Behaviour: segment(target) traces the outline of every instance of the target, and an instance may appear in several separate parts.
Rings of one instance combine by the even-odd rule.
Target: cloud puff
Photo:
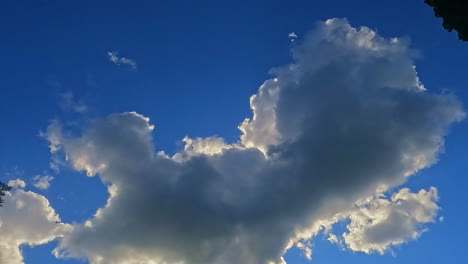
[[[375,198],[367,203],[359,205],[358,209],[350,215],[351,222],[348,226],[349,232],[343,234],[344,241],[351,250],[369,253],[376,251],[382,254],[388,249],[390,245],[399,245],[409,240],[418,238],[425,230],[420,228],[422,223],[434,222],[434,220],[439,208],[435,202],[438,200],[437,189],[432,188],[428,191],[422,190],[417,193],[412,193],[406,188],[396,193],[388,200],[380,198]]]
[[[24,188],[26,187],[26,183],[22,180],[20,179],[14,179],[16,180],[11,180],[6,184],[9,186],[13,188]]]
[[[111,62],[117,65],[127,65],[133,69],[137,69],[137,65],[135,61],[134,60],[123,57],[119,57],[117,52],[109,52],[111,51],[107,52],[108,57]]]
[[[290,37],[291,42],[294,42],[296,38],[297,39],[298,38],[297,34],[294,32],[292,32],[288,34],[289,39]]]
[[[54,177],[46,175],[42,176],[38,175],[33,178],[34,182],[35,181],[34,185],[36,188],[44,190],[49,188],[50,186],[50,181],[54,179]]]
[[[434,222],[440,207],[435,203],[438,201],[437,188],[431,187],[428,191],[422,189],[417,193],[412,193],[408,188],[404,188],[387,199],[384,195],[380,193],[359,202],[356,205],[345,217],[350,219],[350,223],[347,226],[348,231],[344,233],[339,237],[331,233],[328,240],[343,247],[345,244],[351,251],[359,251],[369,253],[377,252],[383,254],[392,246],[401,244],[417,238],[427,230],[422,224],[427,223]]]
[[[22,189],[25,185],[24,181],[20,180],[15,180],[13,186],[17,187],[7,194],[4,205],[0,211],[0,263],[19,264],[24,264],[22,255],[19,248],[22,244],[31,246],[44,244],[49,242],[71,230],[71,226],[61,223],[59,217],[50,206],[48,201],[45,197],[33,192],[25,191]]]
[[[239,127],[242,133],[238,142],[230,145],[220,138],[184,139],[187,148],[171,157],[155,149],[149,119],[134,112],[115,114],[91,121],[78,137],[69,134],[55,121],[46,132],[53,152],[63,152],[74,169],[84,171],[91,177],[97,175],[108,185],[109,197],[107,204],[85,223],[75,225],[73,232],[63,238],[55,252],[58,257],[87,257],[92,264],[181,263],[190,264],[285,263],[282,256],[287,249],[295,245],[303,249],[308,258],[311,252],[306,241],[322,229],[327,229],[355,207],[355,202],[404,183],[407,177],[435,163],[449,125],[465,117],[461,106],[454,96],[428,93],[417,77],[408,43],[394,39],[384,39],[368,28],[353,28],[344,19],[332,19],[320,24],[292,49],[294,63],[272,70],[274,78],[265,82],[250,100],[254,117],[245,120]],[[401,191],[388,202],[378,197],[376,209],[380,214],[397,214],[406,210],[422,195]],[[370,224],[359,229],[350,228],[344,240],[351,248],[352,235],[365,237],[371,249],[387,247],[380,241],[396,241],[382,233],[383,240],[369,240]],[[424,222],[430,218],[430,212],[415,220],[414,224]],[[390,202],[396,209],[385,209]],[[399,237],[401,242],[409,237]]]

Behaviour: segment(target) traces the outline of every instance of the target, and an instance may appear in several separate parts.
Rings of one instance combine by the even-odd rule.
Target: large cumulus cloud
[[[155,148],[149,119],[134,112],[112,114],[105,118],[93,120],[78,137],[66,133],[56,121],[47,130],[52,152],[63,152],[74,168],[86,172],[88,176],[98,176],[110,187],[108,203],[85,223],[75,225],[72,233],[64,237],[55,252],[58,257],[87,257],[92,264],[183,263],[189,264],[284,263],[282,256],[287,248],[296,245],[310,253],[305,241],[322,229],[339,220],[355,206],[355,202],[404,183],[407,177],[435,163],[449,125],[465,117],[460,104],[454,96],[429,93],[419,81],[407,41],[384,39],[367,27],[353,28],[344,19],[332,19],[320,24],[293,49],[293,63],[272,70],[273,78],[265,82],[251,99],[253,117],[244,121],[239,127],[242,133],[238,142],[230,144],[218,137],[190,139],[185,137],[186,148],[172,157]],[[366,251],[366,247],[353,243],[353,236],[369,237],[370,227],[364,227],[359,230],[351,228],[343,239],[352,249]],[[403,235],[397,243],[388,242],[371,247],[379,252],[408,238]],[[427,218],[412,218],[414,228],[434,216],[436,209]],[[397,201],[378,208],[397,206]]]

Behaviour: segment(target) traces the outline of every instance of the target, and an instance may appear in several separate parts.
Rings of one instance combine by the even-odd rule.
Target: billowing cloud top
[[[53,152],[63,152],[76,170],[85,171],[89,177],[97,175],[109,186],[109,198],[105,207],[98,210],[93,218],[82,224],[74,225],[73,231],[62,239],[55,253],[58,257],[86,257],[92,264],[181,263],[190,264],[285,263],[282,254],[293,245],[303,248],[309,258],[311,251],[306,241],[319,231],[344,218],[352,219],[348,232],[339,237],[331,233],[331,241],[340,241],[352,250],[368,252],[383,252],[391,246],[416,238],[424,231],[420,224],[431,222],[438,210],[436,189],[414,193],[404,188],[388,200],[379,194],[403,183],[407,177],[435,162],[448,126],[464,117],[461,105],[454,96],[428,93],[419,80],[407,42],[396,39],[384,39],[368,28],[352,28],[345,19],[332,19],[320,24],[293,48],[293,63],[271,70],[276,77],[266,81],[250,99],[253,117],[244,121],[239,127],[242,133],[238,142],[229,144],[216,137],[191,139],[185,137],[186,149],[171,157],[155,149],[149,119],[135,112],[120,113],[92,121],[79,137],[68,136],[56,121],[47,130]],[[392,225],[401,226],[401,233],[391,235],[387,232]]]
[[[44,196],[28,191],[24,191],[25,182],[19,179],[9,181],[8,185],[15,187],[7,195],[4,206],[0,212],[0,263],[17,264],[24,264],[22,255],[18,246],[26,244],[31,246],[45,244],[63,235],[71,230],[71,226],[60,222],[60,218],[50,206],[49,202]]]

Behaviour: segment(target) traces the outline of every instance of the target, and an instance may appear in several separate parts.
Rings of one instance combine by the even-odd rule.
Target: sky
[[[459,263],[466,259],[467,177],[467,124],[465,118],[468,44],[459,41],[455,32],[446,32],[432,10],[421,1],[338,1],[111,1],[5,0],[0,9],[2,64],[0,75],[0,179],[13,187],[0,211],[0,264],[203,264],[399,263]]]

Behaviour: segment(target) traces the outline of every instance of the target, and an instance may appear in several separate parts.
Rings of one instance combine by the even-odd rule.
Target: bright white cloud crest
[[[342,214],[342,217],[349,218],[351,221],[347,227],[349,231],[342,234],[341,238],[331,233],[329,240],[333,243],[345,245],[350,249],[354,251],[360,251],[368,253],[378,252],[383,255],[392,245],[398,245],[417,238],[426,230],[423,225],[425,223],[435,222],[435,218],[440,208],[436,203],[438,200],[437,189],[432,187],[427,191],[422,189],[417,193],[411,193],[409,189],[405,188],[394,194],[388,200],[380,193],[356,203],[356,206],[346,214]]]
[[[44,196],[28,191],[21,189],[25,187],[24,181],[18,179],[8,182],[15,187],[5,198],[5,203],[0,212],[0,263],[17,264],[24,264],[19,246],[26,244],[31,246],[44,244],[64,235],[71,230],[71,226],[66,224],[60,223],[60,218],[50,206],[48,201]]]
[[[408,43],[395,39],[384,39],[368,28],[353,28],[344,19],[332,19],[320,24],[293,48],[293,63],[273,70],[274,78],[265,82],[250,100],[254,116],[244,121],[239,127],[242,133],[239,142],[228,144],[220,137],[184,139],[187,148],[171,157],[155,150],[149,119],[133,112],[113,114],[105,118],[92,121],[79,137],[68,136],[56,121],[47,130],[53,152],[63,151],[74,168],[86,172],[88,176],[98,175],[109,187],[110,197],[105,207],[99,210],[87,223],[74,225],[73,231],[62,239],[55,252],[58,257],[87,257],[92,264],[190,264],[285,263],[282,256],[288,248],[295,245],[303,249],[306,256],[311,257],[311,250],[307,240],[323,229],[330,233],[332,224],[346,218],[351,218],[350,230],[341,236],[331,235],[332,241],[343,241],[351,250],[367,252],[384,252],[390,247],[418,237],[423,230],[421,224],[431,222],[438,212],[436,189],[412,193],[405,188],[388,199],[377,194],[404,183],[407,177],[435,163],[449,125],[465,117],[461,106],[454,96],[433,94],[425,91],[417,76]],[[400,233],[390,235],[387,230],[398,225]],[[364,206],[364,197],[374,197]]]

